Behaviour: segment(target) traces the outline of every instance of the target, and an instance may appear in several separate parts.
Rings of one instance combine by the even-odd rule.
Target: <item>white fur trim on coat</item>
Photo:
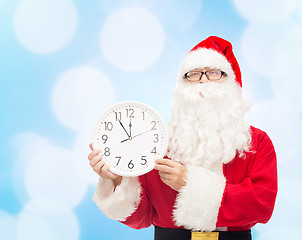
[[[235,75],[230,63],[227,59],[226,57],[214,50],[205,48],[200,48],[187,54],[181,64],[178,75],[178,80],[180,81],[182,80],[185,73],[196,68],[202,68],[207,67],[220,69],[221,70],[227,74],[229,79],[235,80]]]
[[[218,173],[202,167],[192,166],[186,166],[188,171],[186,177],[186,185],[179,191],[174,208],[173,214],[174,220],[177,226],[182,226],[187,229],[191,229],[195,231],[204,231],[208,232],[216,229],[216,224],[219,210],[224,192],[226,181],[222,171]]]
[[[99,208],[107,217],[118,220],[123,221],[135,211],[140,202],[141,186],[137,177],[123,177],[121,184],[114,190],[114,186],[112,180],[100,177],[95,193],[93,197],[93,200]]]

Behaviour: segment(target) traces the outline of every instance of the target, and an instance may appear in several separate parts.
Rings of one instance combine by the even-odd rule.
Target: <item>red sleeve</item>
[[[120,222],[130,227],[135,229],[139,229],[148,227],[152,224],[153,208],[149,199],[149,197],[146,185],[145,175],[139,177],[139,180],[141,184],[142,189],[141,194],[141,199],[139,204],[135,212],[134,212],[124,221]]]
[[[247,226],[247,229],[258,223],[266,223],[270,218],[272,214],[275,202],[277,191],[277,175],[276,154],[272,143],[268,136],[264,133],[258,141],[258,146],[247,169],[246,177],[239,184],[228,183],[228,178],[218,215],[217,224],[216,222],[217,227],[226,227]]]

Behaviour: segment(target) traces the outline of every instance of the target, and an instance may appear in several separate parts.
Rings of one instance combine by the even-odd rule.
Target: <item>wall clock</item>
[[[137,176],[142,175],[152,170],[155,164],[154,160],[165,156],[167,150],[168,140],[166,125],[158,113],[149,106],[145,104],[137,102],[122,102],[114,105],[104,112],[97,122],[93,131],[93,136],[92,143],[94,149],[101,149],[101,155],[103,156],[103,160],[109,165],[111,172],[121,176]]]

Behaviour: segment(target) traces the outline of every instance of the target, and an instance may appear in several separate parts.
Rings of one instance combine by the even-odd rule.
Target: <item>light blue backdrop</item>
[[[28,239],[32,240],[59,239],[153,239],[153,229],[133,230],[105,217],[91,200],[98,179],[88,166],[87,157],[92,128],[97,118],[108,106],[119,101],[134,100],[149,104],[159,112],[168,123],[170,114],[171,103],[178,67],[186,53],[200,41],[211,35],[216,35],[231,41],[243,74],[243,94],[252,100],[253,107],[246,118],[251,124],[266,131],[274,142],[278,156],[279,178],[279,192],[274,214],[269,224],[256,226],[252,231],[256,240],[273,239],[299,239],[301,226],[302,204],[301,150],[302,138],[301,98],[302,80],[301,74],[302,64],[302,1],[296,0],[255,1],[241,0],[226,1],[212,0],[173,1],[169,0],[94,0],[88,1],[72,0],[0,0],[0,119],[1,127],[0,150],[1,154],[0,177],[0,239]]]

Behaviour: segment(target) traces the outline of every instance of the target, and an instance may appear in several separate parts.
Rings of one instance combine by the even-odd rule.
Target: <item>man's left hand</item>
[[[186,184],[185,180],[185,176],[187,171],[186,169],[181,163],[177,162],[167,159],[159,159],[155,160],[156,165],[155,166],[155,170],[158,170],[159,172],[160,177],[162,181],[173,189],[177,191],[179,191]]]

